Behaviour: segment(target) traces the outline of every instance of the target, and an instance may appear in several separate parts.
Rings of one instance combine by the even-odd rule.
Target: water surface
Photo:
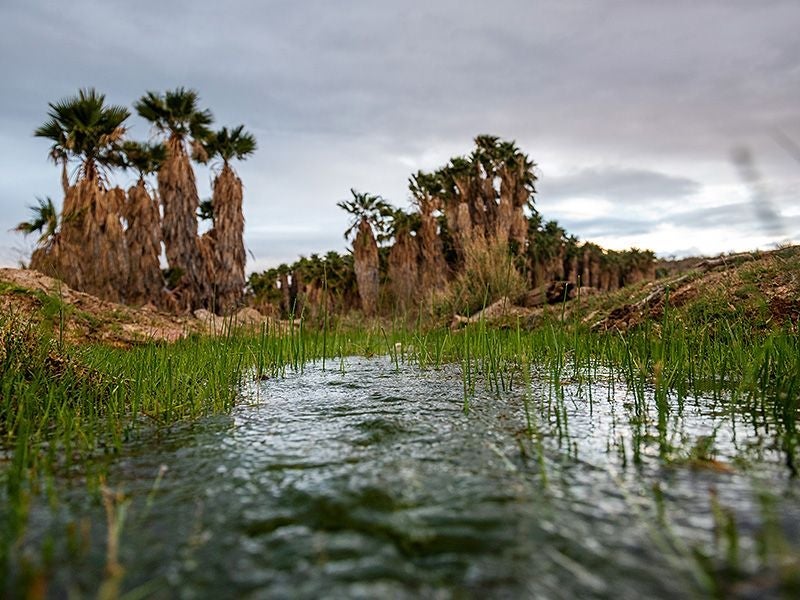
[[[126,572],[122,590],[158,597],[336,598],[587,597],[685,597],[704,593],[704,575],[694,554],[722,552],[711,503],[734,515],[745,582],[728,591],[742,595],[774,593],[772,578],[758,575],[755,540],[764,523],[763,490],[778,502],[781,534],[797,547],[800,504],[780,448],[774,443],[768,422],[752,422],[725,404],[706,399],[674,400],[660,431],[654,406],[640,406],[621,382],[598,381],[590,389],[566,381],[559,391],[538,378],[503,395],[490,394],[479,383],[465,415],[462,381],[457,367],[425,371],[409,365],[398,368],[385,358],[347,358],[343,371],[308,364],[302,373],[247,384],[233,414],[134,439],[111,465],[108,485],[130,500],[121,536],[120,560]],[[105,514],[101,503],[86,496],[84,486],[73,484],[55,515],[45,506],[35,507],[31,537],[64,531],[88,516],[92,521],[86,553],[56,563],[51,594],[94,590],[105,574]],[[715,461],[694,461],[692,447],[711,447]]]

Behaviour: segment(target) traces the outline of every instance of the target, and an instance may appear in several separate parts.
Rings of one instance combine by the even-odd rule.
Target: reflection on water
[[[703,589],[703,575],[692,549],[713,553],[715,544],[712,502],[735,515],[742,569],[755,569],[755,534],[763,520],[757,494],[763,489],[780,498],[784,536],[800,540],[798,493],[764,424],[755,426],[725,407],[704,399],[673,402],[660,430],[654,410],[642,411],[619,382],[585,387],[566,385],[559,394],[540,381],[501,398],[477,392],[468,415],[463,413],[462,384],[457,368],[423,372],[411,367],[396,369],[385,359],[349,358],[345,374],[309,366],[302,375],[254,383],[233,414],[137,441],[112,467],[108,485],[123,490],[131,500],[121,539],[121,561],[127,572],[122,588],[162,597],[523,597],[685,597]],[[44,507],[37,508],[32,536],[60,530],[87,513],[94,523],[89,553],[55,568],[55,593],[95,589],[104,572],[104,512],[98,502],[87,504],[82,487],[76,486],[55,517]],[[162,464],[168,467],[156,490],[152,487]],[[531,427],[524,411],[526,393]],[[769,581],[755,591],[769,591]]]

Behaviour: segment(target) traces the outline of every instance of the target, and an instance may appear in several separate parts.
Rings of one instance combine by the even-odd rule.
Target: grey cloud
[[[581,240],[589,240],[597,236],[613,234],[618,235],[637,235],[646,233],[652,230],[655,224],[651,221],[610,217],[601,217],[593,219],[577,219],[567,218],[559,219],[559,224],[567,229],[568,233],[577,234]]]
[[[662,220],[662,222],[676,222],[689,227],[700,230],[721,227],[731,227],[752,233],[761,233],[781,240],[787,234],[797,234],[800,230],[800,215],[788,216],[775,214],[770,217],[780,222],[780,227],[776,227],[774,222],[764,223],[761,211],[751,202],[725,205],[683,212],[672,215],[667,219]]]
[[[340,232],[311,230],[305,232],[270,230],[262,236],[251,236],[247,246],[249,256],[248,271],[259,270],[282,263],[290,264],[296,261],[300,255],[308,256],[312,254],[324,254],[331,250],[341,253],[347,253],[347,245]]]
[[[652,3],[623,1],[597,3],[579,0],[545,3],[498,0],[490,7],[476,0],[449,0],[382,3],[366,0],[283,2],[242,1],[226,5],[200,1],[101,3],[78,0],[65,7],[42,0],[10,0],[3,5],[0,21],[0,73],[5,89],[0,102],[0,251],[15,243],[7,231],[36,195],[58,195],[58,173],[46,160],[46,142],[31,139],[31,130],[44,120],[48,102],[75,92],[79,86],[93,85],[106,92],[112,102],[128,104],[146,90],[184,85],[197,88],[221,125],[243,122],[258,133],[261,150],[239,169],[246,185],[247,244],[269,253],[270,239],[251,226],[264,221],[296,231],[298,224],[312,224],[318,231],[343,230],[346,219],[333,205],[353,186],[385,195],[404,205],[409,168],[397,156],[419,157],[448,147],[468,152],[472,136],[486,131],[516,140],[534,159],[546,152],[577,171],[569,177],[541,181],[541,197],[557,199],[600,190],[616,203],[642,198],[686,198],[708,182],[688,173],[698,163],[713,165],[732,183],[737,175],[728,163],[731,146],[750,145],[767,175],[783,187],[798,179],[796,163],[769,155],[774,127],[800,140],[800,110],[797,105],[800,6],[795,0]],[[619,165],[612,173],[579,169],[603,162]],[[146,138],[148,126],[134,117],[132,135]],[[297,238],[294,254],[304,252],[309,240]]]
[[[538,187],[540,196],[548,201],[574,197],[587,197],[604,198],[612,201],[625,203],[684,198],[701,190],[701,184],[688,178],[639,169],[614,167],[606,168],[588,168],[569,175],[554,177],[543,177]]]
[[[755,235],[761,233],[761,224],[758,219],[758,213],[749,202],[745,202],[671,212],[666,212],[660,217],[652,219],[642,219],[608,216],[589,219],[562,218],[558,222],[569,231],[579,233],[581,239],[591,239],[596,236],[618,235],[623,236],[647,234],[662,225],[673,225],[699,232],[724,229],[728,231],[735,231],[741,235]],[[794,240],[800,231],[800,215],[781,218],[784,231],[794,233]],[[776,242],[782,240],[781,236],[774,236]],[[683,252],[676,248],[675,253]],[[770,235],[775,232],[765,232]]]

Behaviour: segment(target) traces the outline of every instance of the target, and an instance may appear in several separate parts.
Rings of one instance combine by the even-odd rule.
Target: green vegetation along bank
[[[797,471],[800,376],[798,249],[788,248],[743,262],[683,274],[609,295],[599,294],[525,312],[509,311],[492,321],[480,320],[455,331],[447,326],[408,325],[408,320],[376,321],[357,327],[331,314],[312,324],[299,317],[288,323],[270,322],[249,330],[231,328],[214,337],[192,333],[176,342],[142,342],[127,348],[64,342],[64,299],[5,286],[0,296],[17,300],[16,309],[4,311],[0,328],[0,476],[2,480],[0,574],[4,594],[38,596],[73,592],[114,596],[140,586],[145,575],[125,570],[125,524],[127,501],[124,491],[107,483],[109,475],[144,440],[165,440],[184,427],[258,401],[252,388],[313,369],[346,375],[352,355],[379,357],[385,371],[411,377],[439,371],[458,378],[457,408],[468,426],[485,405],[505,406],[523,426],[507,433],[518,441],[518,454],[503,454],[512,464],[526,456],[535,459],[529,485],[547,488],[564,479],[564,466],[578,460],[579,438],[571,429],[578,400],[588,398],[587,410],[603,401],[613,407],[618,389],[624,396],[605,445],[625,472],[682,465],[741,476],[768,463],[778,481],[793,481]],[[717,504],[715,520],[720,552],[697,548],[678,554],[689,561],[697,589],[724,595],[740,585],[781,592],[797,592],[797,540],[792,529],[773,528],[762,552],[748,541],[768,538],[737,529],[735,518]],[[718,455],[714,435],[689,436],[676,424],[684,411],[699,405],[713,407],[708,423],[743,419],[760,433],[746,451]],[[64,580],[64,567],[102,564],[89,580]],[[104,519],[88,519],[71,505],[75,493],[83,494]],[[70,517],[43,528],[43,514],[61,514],[70,506]],[[758,568],[770,576],[765,583],[754,580]],[[765,504],[783,510],[780,499],[764,499]],[[133,505],[144,511],[150,495]],[[156,496],[160,479],[150,485]]]

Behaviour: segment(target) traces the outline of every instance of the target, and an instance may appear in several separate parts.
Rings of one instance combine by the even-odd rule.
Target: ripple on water
[[[647,435],[642,464],[631,466],[632,437],[625,391],[598,384],[590,401],[584,391],[566,387],[562,414],[554,410],[548,388],[535,380],[530,393],[543,446],[528,443],[520,392],[501,399],[478,390],[469,415],[463,414],[462,382],[455,368],[423,372],[401,365],[399,372],[385,359],[348,358],[346,374],[308,365],[303,373],[258,383],[232,415],[180,433],[165,444],[144,441],[112,469],[112,483],[129,491],[133,500],[123,538],[123,556],[130,588],[159,576],[169,595],[276,597],[600,597],[683,596],[694,590],[690,567],[663,553],[664,532],[681,537],[685,545],[707,544],[712,535],[708,490],[712,486],[720,502],[738,509],[746,531],[752,531],[759,512],[751,476],[695,471],[679,463],[664,467],[652,418],[643,420]],[[732,420],[713,422],[703,403],[686,402],[669,415],[677,446],[714,430],[719,455],[728,460],[753,438],[725,427]],[[656,482],[669,512],[671,529],[664,530],[652,500]],[[782,482],[772,453],[766,453],[767,476]],[[169,467],[157,493],[151,494],[152,480],[162,464]],[[629,456],[624,466],[617,444],[621,440]],[[96,519],[103,522],[102,509],[94,507]],[[95,573],[102,575],[102,560],[98,560]]]

